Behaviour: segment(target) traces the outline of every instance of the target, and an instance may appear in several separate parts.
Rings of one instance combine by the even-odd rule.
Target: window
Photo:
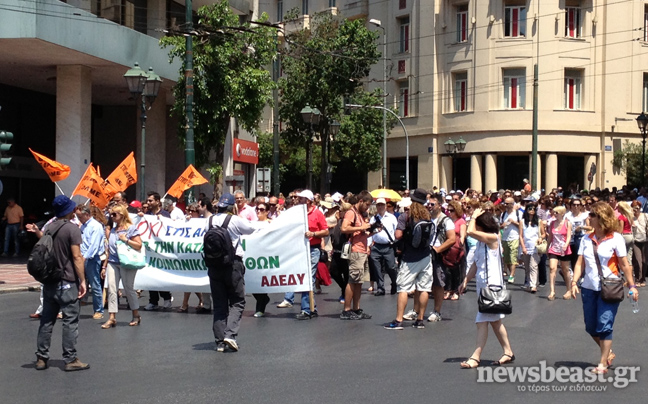
[[[648,73],[644,73],[643,76],[643,83],[642,104],[642,112],[644,112],[648,111]]]
[[[277,3],[277,21],[283,21],[283,0],[278,0]]]
[[[404,74],[406,70],[406,65],[405,60],[399,60],[398,63],[398,74]]]
[[[565,69],[564,108],[570,110],[577,110],[581,109],[582,85],[582,70],[570,69]]]
[[[302,15],[308,15],[309,13],[308,0],[302,0]]]
[[[648,5],[645,5],[644,8],[644,23],[643,36],[644,41],[648,41]]]
[[[525,68],[520,68],[518,69],[504,69],[503,72],[504,108],[511,109],[525,109],[526,87]]]
[[[461,112],[467,110],[467,72],[462,72],[458,73],[453,73],[454,107],[454,112]]]
[[[523,6],[505,6],[505,20],[504,24],[505,30],[504,37],[525,37],[526,33],[526,8]]]
[[[565,14],[565,37],[570,38],[579,38],[582,36],[581,13],[581,9],[578,7],[567,7]]]
[[[400,34],[399,43],[399,51],[402,53],[409,52],[409,17],[404,17],[399,19],[399,30]]]
[[[336,7],[336,0],[329,0],[329,7]]]
[[[405,9],[406,7],[406,0],[399,0],[399,9]]]
[[[398,109],[400,117],[405,117],[409,116],[409,85],[407,81],[399,82],[399,90]]]
[[[456,42],[460,43],[467,41],[468,33],[468,5],[461,5],[457,7],[456,39]]]

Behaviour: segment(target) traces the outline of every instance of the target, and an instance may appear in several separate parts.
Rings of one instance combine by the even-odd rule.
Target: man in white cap
[[[376,200],[376,206],[377,214],[370,219],[370,225],[374,225],[379,220],[382,230],[372,235],[373,243],[369,257],[369,266],[372,274],[372,278],[376,280],[376,287],[375,296],[380,296],[385,295],[384,278],[382,272],[382,268],[384,267],[391,280],[391,285],[390,294],[396,294],[396,280],[397,276],[396,269],[394,244],[395,242],[395,232],[397,224],[397,220],[395,216],[386,211],[386,201],[383,197]]]

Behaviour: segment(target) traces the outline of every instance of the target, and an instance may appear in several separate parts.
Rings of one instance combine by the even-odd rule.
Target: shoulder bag
[[[126,269],[133,269],[137,270],[145,267],[146,263],[145,248],[143,243],[139,251],[127,245],[127,243],[120,240],[117,240],[116,244],[117,252],[120,263],[121,266]]]
[[[505,288],[503,278],[502,279],[502,285],[488,285],[480,290],[480,293],[478,297],[478,309],[480,313],[501,314],[512,314],[512,304],[510,291]],[[488,282],[488,246],[485,242],[485,253],[487,280]],[[501,267],[500,269],[500,276],[502,276]],[[498,251],[499,249],[499,240],[498,242]]]
[[[605,279],[602,272],[602,268],[598,254],[598,246],[597,242],[592,241],[597,268],[599,276],[601,292],[601,297],[604,302],[611,303],[618,303],[624,300],[624,291],[623,280],[621,277],[615,278],[609,277]]]

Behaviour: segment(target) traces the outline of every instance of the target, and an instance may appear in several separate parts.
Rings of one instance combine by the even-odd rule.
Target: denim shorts
[[[620,303],[608,303],[603,301],[600,295],[600,291],[596,291],[585,288],[581,288],[585,327],[587,333],[594,337],[599,337],[600,340],[613,340],[613,328],[614,320]]]

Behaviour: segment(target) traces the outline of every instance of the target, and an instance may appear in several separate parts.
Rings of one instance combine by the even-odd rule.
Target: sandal
[[[460,363],[460,367],[463,369],[473,369],[479,366],[480,364],[480,360],[470,357],[470,358]],[[472,361],[475,362],[475,366],[473,366],[468,362]]]
[[[590,371],[594,374],[602,375],[606,374],[608,372],[608,368],[600,365]]]
[[[556,300],[555,299],[555,294],[549,294],[551,295],[547,296],[547,300],[552,301]]]
[[[612,366],[613,362],[616,357],[616,356],[611,350],[610,352],[607,359],[607,366],[608,368]]]
[[[114,319],[110,319],[103,324],[101,326],[102,329],[108,329],[114,327],[116,327],[116,320]]]
[[[455,294],[452,294],[449,300],[450,300],[454,301],[459,300],[459,295],[457,293],[453,293]]]
[[[178,313],[188,313],[188,307],[182,307],[177,310]]]
[[[129,326],[139,326],[141,322],[141,316],[136,316],[138,317],[133,317],[132,321],[129,324]]]
[[[493,366],[501,366],[507,364],[512,363],[516,360],[515,355],[513,355],[503,354],[502,358],[499,360],[492,363]],[[501,359],[505,357],[510,359],[506,361],[501,361],[503,360]]]

